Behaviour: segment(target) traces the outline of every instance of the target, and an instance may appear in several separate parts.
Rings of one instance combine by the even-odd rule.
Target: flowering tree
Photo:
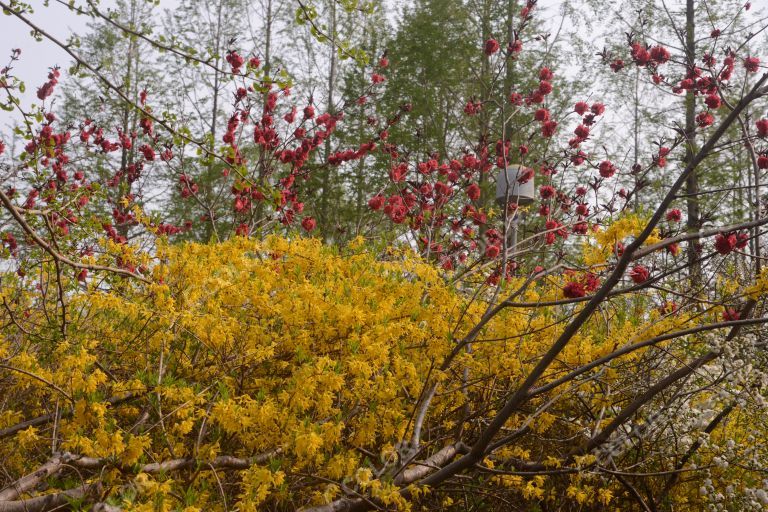
[[[765,298],[768,282],[760,254],[762,230],[768,219],[760,205],[719,225],[682,230],[681,191],[723,145],[746,144],[754,158],[754,195],[760,195],[768,119],[748,119],[746,114],[768,94],[768,78],[758,58],[727,47],[720,62],[711,54],[679,77],[671,73],[659,83],[691,91],[693,101],[702,103],[694,145],[689,134],[661,135],[656,149],[636,165],[667,171],[663,197],[655,208],[629,209],[630,193],[615,184],[634,171],[596,154],[593,130],[607,112],[601,101],[578,101],[566,112],[548,108],[557,73],[543,64],[502,102],[461,98],[467,117],[492,109],[499,124],[458,153],[412,157],[389,138],[389,128],[407,120],[410,104],[370,122],[357,145],[329,152],[324,144],[344,120],[345,108],[321,113],[313,103],[293,102],[288,84],[264,75],[259,58],[230,48],[218,73],[233,81],[233,109],[218,147],[196,139],[173,117],[160,115],[146,93],[135,102],[73,49],[62,44],[72,57],[137,114],[139,130],[131,134],[85,120],[77,127],[62,126],[49,106],[61,78],[56,67],[36,92],[42,105],[30,110],[17,99],[16,50],[0,76],[6,107],[19,110],[25,121],[27,146],[6,165],[0,192],[3,252],[0,381],[6,397],[0,410],[1,511],[91,507],[95,510],[348,510],[430,508],[583,508],[761,510],[768,501],[763,478],[768,455],[757,439],[765,435]],[[317,220],[303,213],[301,182],[317,171],[375,156],[388,186],[372,193],[367,205],[395,231],[417,237],[417,254],[407,245],[374,252],[364,238],[335,249],[298,235],[315,230]],[[113,188],[158,165],[177,176],[175,200],[200,202],[199,186],[184,162],[195,152],[220,163],[231,204],[206,216],[217,242],[173,245],[168,240],[194,223],[167,224],[160,209],[130,193],[114,198]],[[487,34],[481,48],[486,78],[507,83],[507,68],[538,39],[530,32],[537,5],[531,0],[521,9],[505,40]],[[508,187],[498,209],[486,198],[496,170],[522,163],[521,181],[536,179],[538,199],[523,207]],[[631,40],[625,60],[656,77],[676,57],[666,44]],[[105,157],[137,147],[142,167],[123,165],[102,181],[82,171],[77,155],[92,153]],[[389,58],[381,55],[363,68],[370,78],[361,97],[374,101],[387,83]],[[0,2],[0,8],[55,42],[55,38],[29,20],[24,4]],[[678,258],[680,244],[695,241],[703,247],[694,260]],[[509,233],[524,213],[529,224],[515,245]],[[196,58],[145,35],[145,42],[190,59]],[[312,5],[300,3],[297,12],[312,24]]]

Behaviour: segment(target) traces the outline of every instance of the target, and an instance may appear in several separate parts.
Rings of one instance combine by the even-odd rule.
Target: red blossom
[[[488,245],[486,248],[485,252],[485,256],[490,259],[496,258],[500,253],[500,249],[498,245]]]
[[[658,154],[654,159],[654,163],[659,167],[665,167],[667,162],[666,157],[670,153],[670,149],[666,147],[660,147]]]
[[[469,185],[465,191],[467,195],[472,201],[476,201],[480,198],[481,192],[479,185],[475,183]]]
[[[526,104],[536,104],[543,103],[544,99],[544,95],[541,91],[537,89],[530,94],[526,99]]]
[[[248,225],[246,223],[242,223],[237,226],[237,227],[235,231],[237,236],[247,237],[249,233],[250,229]]]
[[[715,237],[715,243],[714,245],[717,252],[723,255],[726,255],[733,251],[738,241],[736,235],[733,233],[728,233],[724,234],[717,234]]]
[[[237,74],[239,73],[241,68],[245,61],[243,57],[236,52],[232,51],[227,54],[225,59],[229,63],[231,67],[232,73]]]
[[[573,233],[581,235],[585,235],[588,231],[588,226],[587,222],[583,221],[581,221],[574,224],[572,229]]]
[[[58,84],[58,79],[60,75],[58,68],[52,68],[48,76],[48,81],[41,86],[37,91],[36,95],[40,100],[44,100],[52,94],[55,86]]]
[[[743,249],[746,248],[749,242],[749,235],[746,233],[739,233],[736,235],[737,241],[735,247],[735,248],[739,249]]]
[[[534,119],[538,121],[544,122],[549,120],[550,115],[549,111],[545,108],[541,108],[536,110],[534,114]]]
[[[719,97],[715,94],[711,94],[705,97],[705,104],[711,109],[716,109],[720,107],[721,105],[721,101]]]
[[[155,153],[153,149],[153,148],[146,144],[142,145],[139,149],[142,153],[144,157],[147,161],[154,161],[155,157]]]
[[[757,130],[758,137],[768,137],[768,119],[764,118],[756,121],[755,125]]]
[[[759,68],[760,60],[758,57],[748,57],[744,59],[744,65],[745,69],[749,72],[757,72]]]
[[[566,298],[578,298],[583,297],[587,294],[584,285],[581,283],[576,281],[572,281],[563,286],[563,293]]]
[[[611,178],[615,174],[616,170],[613,164],[609,161],[605,160],[599,164],[599,171],[600,175],[604,178]]]
[[[494,54],[499,51],[500,47],[499,42],[492,38],[485,41],[484,48],[484,53],[489,56]]]
[[[659,64],[663,64],[669,61],[670,57],[670,54],[668,50],[662,46],[658,45],[651,48],[650,52],[650,56],[653,60]]]
[[[379,210],[384,206],[385,198],[381,194],[377,194],[368,201],[369,208],[375,211]]]
[[[651,55],[645,47],[639,43],[636,42],[631,44],[631,55],[634,62],[639,66],[644,66],[648,64],[651,59]]]
[[[595,274],[590,272],[585,277],[584,284],[586,291],[592,292],[598,289],[600,285],[600,281],[599,277]]]
[[[702,112],[697,115],[695,119],[698,126],[703,128],[712,125],[714,121],[714,117],[708,112]]]
[[[631,279],[637,284],[641,284],[646,281],[647,281],[650,275],[650,271],[645,266],[641,265],[635,265],[629,274]]]
[[[310,232],[314,230],[316,226],[316,222],[314,218],[310,217],[306,217],[302,220],[301,225],[302,227],[305,231]]]
[[[590,132],[588,127],[582,124],[581,124],[574,130],[574,134],[578,137],[582,139],[586,139],[589,136]]]
[[[680,222],[682,218],[682,215],[681,210],[677,209],[672,209],[668,211],[666,215],[666,219],[671,222]]]
[[[680,247],[678,243],[671,243],[665,247],[666,251],[670,253],[673,256],[677,256],[680,250]]]
[[[571,161],[574,165],[578,166],[584,163],[585,160],[587,155],[582,151],[578,151],[578,152],[574,154],[570,157]]]
[[[478,113],[482,110],[482,102],[478,101],[472,102],[474,101],[468,101],[464,108],[464,113],[470,116],[474,115]]]
[[[553,186],[549,185],[542,185],[539,190],[540,196],[543,200],[549,199],[555,196],[556,192],[555,188]]]
[[[541,127],[541,132],[543,137],[551,137],[553,136],[558,125],[558,123],[550,120],[543,123]]]
[[[406,163],[402,163],[394,166],[390,169],[390,177],[393,182],[397,183],[403,181],[408,170],[408,167]]]

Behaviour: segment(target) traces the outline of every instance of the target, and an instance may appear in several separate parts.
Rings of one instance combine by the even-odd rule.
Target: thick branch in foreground
[[[182,458],[159,462],[149,463],[140,467],[137,472],[150,473],[164,473],[186,469],[205,468],[243,470],[250,468],[253,464],[263,464],[283,451],[278,448],[250,457],[244,458],[228,455],[218,456],[210,461],[201,460],[193,458]],[[110,459],[76,456],[71,460],[70,465],[83,469],[100,469],[110,464]]]
[[[402,472],[400,476],[397,480],[397,485],[407,485],[423,478],[435,469],[443,466],[452,460],[456,455],[467,451],[467,447],[462,443],[457,443],[445,447],[423,461],[414,463],[413,467],[409,468]],[[305,512],[338,512],[352,510],[369,505],[369,501],[359,498],[342,498],[325,505],[306,509]]]
[[[71,500],[83,498],[85,496],[99,492],[101,487],[100,484],[91,484],[57,493],[49,494],[33,498],[14,501],[0,501],[0,512],[46,512],[56,510],[61,510],[67,508]]]
[[[0,502],[14,500],[28,491],[35,488],[42,481],[60,471],[64,465],[68,463],[72,456],[61,455],[55,457],[49,461],[32,473],[24,476],[9,485],[0,491]]]
[[[498,412],[489,425],[484,429],[468,454],[446,466],[422,480],[419,484],[434,486],[477,463],[482,457],[495,436],[515,410],[528,400],[530,391],[546,370],[562,351],[573,337],[604,301],[619,282],[634,256],[662,219],[680,189],[702,161],[709,155],[717,142],[736,120],[738,116],[750,103],[768,92],[764,86],[768,78],[768,74],[763,74],[747,95],[745,95],[693,158],[687,164],[685,169],[671,187],[643,230],[627,248],[611,274],[605,281],[603,285],[573,320],[565,328],[560,336],[543,356],[518,389],[510,394],[505,404]]]
[[[18,497],[32,490],[46,479],[68,467],[89,470],[100,470],[111,464],[111,459],[86,457],[69,453],[58,454],[35,471],[20,478],[0,491],[0,512],[23,511],[43,511],[54,510],[67,504],[68,500],[81,498],[90,492],[90,489],[82,488],[71,489],[63,492],[24,500],[17,500]],[[207,461],[190,458],[182,458],[146,464],[140,467],[137,472],[148,473],[165,473],[188,469],[204,468],[231,470],[245,470],[255,464],[262,464],[282,452],[279,448],[251,457],[243,458],[226,455],[215,457],[212,461]]]
[[[571,455],[584,454],[600,446],[607,441],[614,432],[657,395],[677,382],[686,378],[706,364],[716,359],[721,355],[721,351],[710,351],[688,363],[663,378],[634,400],[617,414],[615,418],[602,430],[582,447],[575,449]],[[746,317],[750,315],[756,303],[751,299],[741,308],[740,315]],[[743,324],[734,324],[725,340],[730,341],[741,331]]]

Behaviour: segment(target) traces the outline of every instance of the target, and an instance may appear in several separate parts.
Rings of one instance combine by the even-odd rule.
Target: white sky
[[[13,16],[0,16],[0,65],[6,65],[12,48],[22,49],[21,59],[14,65],[14,74],[24,81],[27,87],[26,101],[35,101],[35,92],[38,86],[45,82],[48,68],[55,65],[66,67],[71,61],[69,55],[62,49],[45,38],[38,42],[32,35],[29,27]],[[41,28],[60,40],[64,42],[71,33],[83,34],[90,18],[77,15],[55,0],[51,0],[47,8],[42,0],[28,0],[36,11],[28,17]],[[543,9],[548,19],[557,13],[555,7],[559,4],[558,0],[539,0],[539,14]],[[163,0],[159,3],[161,8],[173,7],[177,2],[171,0]],[[101,0],[101,7],[108,7],[113,3],[108,0]],[[7,120],[3,119],[0,125],[7,125]]]
[[[68,55],[63,49],[46,39],[39,42],[30,34],[32,29],[13,16],[0,16],[0,61],[4,66],[7,62],[12,48],[22,49],[21,59],[14,66],[14,74],[27,84],[27,93],[24,99],[35,100],[35,89],[45,81],[48,68],[57,64],[64,67],[71,61]],[[28,17],[42,29],[63,41],[72,33],[83,33],[89,18],[83,16],[78,16],[54,0],[46,8],[40,0],[30,0],[36,11]]]

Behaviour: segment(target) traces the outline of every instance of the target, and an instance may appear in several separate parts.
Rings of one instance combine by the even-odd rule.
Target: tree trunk
[[[480,84],[481,90],[481,99],[484,104],[479,116],[478,151],[482,151],[485,146],[489,144],[490,124],[490,117],[488,110],[490,105],[488,103],[492,96],[490,57],[483,52],[481,64]],[[491,36],[491,1],[485,0],[482,5],[481,20],[481,42]],[[487,184],[488,180],[486,173],[481,170],[478,180],[482,193],[478,203],[479,208],[483,209],[487,208],[490,188]],[[482,224],[479,229],[481,240],[487,229],[487,225]]]
[[[323,239],[329,240],[332,228],[330,220],[330,199],[332,183],[333,166],[327,165],[331,152],[330,138],[326,138],[324,145],[324,153],[323,157],[325,167],[322,182],[322,191],[320,209],[320,214]],[[337,57],[337,51],[334,43],[330,47],[330,58],[327,88],[328,95],[327,106],[328,114],[335,115],[334,99],[336,79]],[[332,38],[335,40],[337,27],[336,4],[335,0],[330,1],[330,9],[329,32]]]
[[[698,170],[694,169],[689,175],[685,185],[685,192],[687,196],[687,222],[686,227],[688,232],[697,232],[701,226],[701,214],[698,194],[699,190]],[[688,90],[685,99],[685,139],[686,149],[684,163],[689,164],[695,152],[695,97],[692,90]],[[686,0],[686,59],[689,70],[695,66],[695,35],[694,0]],[[702,281],[701,263],[699,258],[700,248],[700,242],[693,240],[687,244],[687,257],[689,268],[691,284],[693,288],[698,288]]]
[[[126,67],[122,85],[127,98],[135,98],[133,88],[134,74],[138,72],[134,68],[134,59],[139,54],[136,50],[137,40],[129,36],[126,54]],[[129,137],[136,125],[135,119],[136,115],[130,105],[124,104],[122,108],[122,129],[124,136]],[[120,200],[131,192],[131,185],[124,176],[118,185],[116,195],[114,199],[115,207],[120,214],[124,215],[128,213],[128,209],[121,204]],[[125,172],[127,166],[132,163],[134,148],[128,148],[122,147],[121,154],[120,171]],[[137,22],[137,9],[136,0],[130,2],[130,26],[135,29]],[[129,229],[127,223],[116,224],[116,230],[122,237],[127,237]]]

